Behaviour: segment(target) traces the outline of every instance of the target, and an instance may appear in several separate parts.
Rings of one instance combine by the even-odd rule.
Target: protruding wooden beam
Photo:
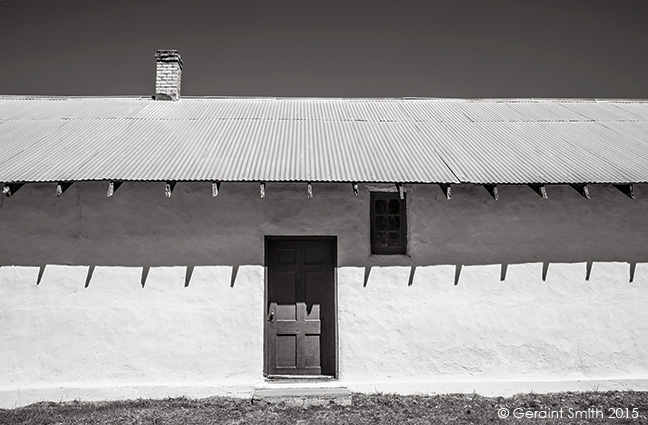
[[[358,196],[359,194],[359,187],[358,183],[354,183],[356,182],[352,183],[353,191],[355,196]]]
[[[109,183],[107,193],[107,197],[109,197],[113,196],[114,192],[121,186],[122,182],[120,181],[109,181]]]
[[[399,198],[402,200],[404,200],[405,197],[403,185],[402,183],[396,183],[396,187],[399,194]]]
[[[614,186],[623,193],[629,197],[634,200],[635,198],[634,189],[633,184],[629,183],[631,184],[615,184]]]
[[[540,190],[540,194],[543,199],[548,199],[548,195],[546,190],[546,186],[542,185],[539,189]]]
[[[446,197],[449,201],[451,198],[451,184],[440,184],[440,186]]]
[[[546,186],[543,184],[529,184],[529,187],[533,189],[539,195],[544,199],[548,199],[547,191],[546,190]]]
[[[260,182],[260,196],[261,198],[265,198],[265,182]]]
[[[495,201],[499,201],[499,193],[497,185],[493,184],[486,184],[484,186],[494,199]]]
[[[308,199],[313,198],[313,193],[312,186],[311,182],[308,182],[307,185],[307,197],[310,198]]]
[[[212,182],[212,196],[214,197],[218,196],[218,195],[220,188],[221,182]]]
[[[168,198],[170,198],[175,187],[176,183],[175,181],[167,181],[165,184],[165,196]]]
[[[56,188],[56,192],[55,192],[57,197],[62,195],[72,184],[74,182],[58,182]]]
[[[5,183],[3,189],[3,194],[7,197],[9,197],[16,193],[24,184],[25,183]]]
[[[572,187],[584,197],[587,199],[590,199],[590,195],[589,190],[586,184],[571,184]]]

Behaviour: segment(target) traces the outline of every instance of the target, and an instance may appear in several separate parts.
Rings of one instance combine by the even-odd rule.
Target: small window
[[[406,204],[405,199],[400,199],[398,193],[386,192],[371,192],[371,250],[372,254],[407,254]]]

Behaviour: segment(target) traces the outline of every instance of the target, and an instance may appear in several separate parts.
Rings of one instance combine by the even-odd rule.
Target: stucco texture
[[[0,404],[10,407],[39,399],[80,398],[118,398],[122,396],[239,393],[263,382],[264,270],[264,236],[337,236],[338,382],[360,389],[377,388],[383,383],[400,382],[403,389],[433,390],[438,382],[482,382],[614,380],[648,380],[648,246],[648,185],[635,186],[636,201],[609,185],[590,186],[590,201],[568,186],[549,186],[549,199],[543,199],[526,186],[500,186],[500,201],[496,201],[480,186],[454,186],[452,200],[447,200],[437,185],[406,185],[408,216],[408,256],[371,256],[369,238],[369,189],[382,190],[389,186],[362,186],[356,198],[350,184],[313,184],[314,198],[307,199],[305,183],[268,183],[264,200],[254,183],[223,183],[219,196],[213,199],[209,183],[178,183],[171,198],[164,197],[164,183],[126,182],[108,199],[104,182],[75,183],[60,198],[55,196],[54,184],[27,184],[11,197],[0,199]]]

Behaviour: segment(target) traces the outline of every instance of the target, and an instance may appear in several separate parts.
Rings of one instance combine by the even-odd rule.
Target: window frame
[[[372,255],[407,255],[408,242],[407,237],[407,210],[406,203],[407,197],[404,192],[401,200],[398,192],[386,192],[372,191],[370,194],[370,242]],[[402,243],[397,247],[386,247],[378,246],[377,241],[376,219],[378,215],[376,209],[376,201],[381,200],[393,200],[395,199],[399,201],[399,207],[400,227],[399,231],[400,235],[399,239]],[[394,214],[390,214],[388,209],[387,217]]]

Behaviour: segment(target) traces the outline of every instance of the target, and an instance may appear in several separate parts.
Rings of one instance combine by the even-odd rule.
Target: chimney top
[[[177,50],[158,50],[155,55],[156,59],[156,88],[154,100],[178,100],[180,96],[181,82],[183,63],[180,55]]]
[[[157,62],[178,62],[180,67],[182,70],[183,64],[180,54],[177,50],[158,50],[155,56]]]

